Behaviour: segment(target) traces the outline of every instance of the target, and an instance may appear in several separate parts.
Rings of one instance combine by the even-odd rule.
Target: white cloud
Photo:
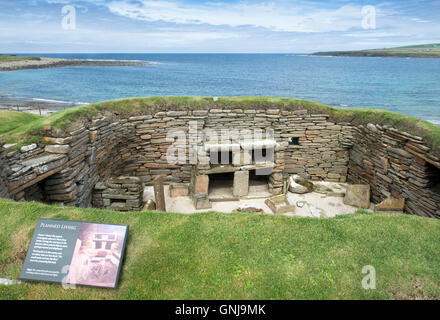
[[[352,4],[348,4],[336,9],[325,9],[303,10],[304,6],[289,5],[285,2],[277,4],[273,2],[253,4],[241,2],[236,4],[218,4],[206,3],[198,5],[193,4],[189,5],[182,3],[167,1],[154,1],[150,0],[128,1],[113,1],[105,5],[112,13],[134,19],[148,21],[162,21],[179,24],[207,24],[217,26],[223,25],[234,26],[243,26],[247,25],[266,28],[275,31],[302,32],[318,32],[345,31],[351,28],[360,28],[362,19],[361,6]]]
[[[235,33],[208,32],[155,32],[139,34],[140,37],[144,38],[144,40],[152,40],[162,42],[171,43],[188,43],[212,40],[230,39],[235,38],[240,38],[241,36]]]
[[[347,33],[343,35],[348,37],[367,38],[377,38],[388,37],[401,36],[406,36],[402,34],[401,34],[386,32],[359,32],[355,33]]]
[[[411,18],[411,20],[416,22],[423,23],[427,23],[431,22],[431,21],[418,18]]]

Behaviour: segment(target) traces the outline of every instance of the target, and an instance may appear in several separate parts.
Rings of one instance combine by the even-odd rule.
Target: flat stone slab
[[[274,214],[277,214],[290,213],[295,211],[295,206],[290,204],[289,203],[286,195],[279,195],[265,200],[265,204],[271,209]]]
[[[69,153],[71,149],[69,145],[48,145],[45,147],[45,151],[47,152],[59,154],[65,154]]]
[[[391,197],[389,197],[379,204],[375,206],[374,210],[375,212],[394,213],[403,213],[405,204],[405,199],[398,199]]]
[[[233,196],[238,196],[238,197],[247,195],[249,191],[249,171],[238,171],[234,173],[233,188]]]
[[[63,154],[52,154],[48,155],[45,155],[40,157],[27,160],[24,161],[20,164],[25,167],[28,166],[33,168],[36,167],[41,166],[54,161],[59,160],[65,157],[67,157]]]
[[[22,153],[26,152],[31,151],[37,148],[37,144],[34,143],[34,144],[24,146],[20,148],[20,150]]]
[[[121,176],[117,177],[108,178],[107,183],[112,184],[141,184],[141,181],[139,177],[129,176]]]
[[[355,207],[367,209],[370,207],[370,186],[368,185],[348,185],[344,199],[344,204],[350,205]]]

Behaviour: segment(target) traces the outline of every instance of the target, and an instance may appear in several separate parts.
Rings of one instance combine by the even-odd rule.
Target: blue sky
[[[407,0],[359,1],[335,0],[331,1],[309,0],[283,0],[279,1],[247,0],[89,0],[0,0],[0,52],[39,53],[58,52],[197,52],[304,53],[318,51],[376,48],[440,42],[440,0]],[[62,8],[67,5],[73,6],[76,12],[75,29],[62,28]],[[361,22],[367,18],[361,10],[366,6],[373,6],[376,13],[376,27],[366,29]]]

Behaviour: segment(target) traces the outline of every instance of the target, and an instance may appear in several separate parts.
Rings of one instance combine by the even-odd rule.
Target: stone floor
[[[336,196],[331,196],[316,192],[304,194],[296,194],[288,192],[287,196],[291,202],[295,204],[295,211],[284,215],[291,216],[314,217],[334,217],[341,214],[350,214],[356,212],[358,208],[343,204],[343,197],[335,191]],[[254,185],[254,190],[250,190],[250,199],[244,199],[237,201],[230,201],[212,202],[212,209],[195,210],[192,200],[189,196],[182,197],[170,198],[169,193],[169,187],[165,185],[166,211],[187,214],[202,212],[215,211],[225,213],[230,213],[235,209],[241,207],[250,206],[260,208],[267,214],[274,214],[265,203],[268,193],[262,185]],[[144,201],[154,198],[154,194],[153,187],[146,187],[144,191]],[[336,185],[331,183],[321,182],[322,185],[330,187],[332,189],[338,190],[341,184]],[[306,202],[301,208],[296,205],[300,201]]]

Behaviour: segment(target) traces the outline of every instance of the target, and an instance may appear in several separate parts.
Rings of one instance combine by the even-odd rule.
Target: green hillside
[[[392,48],[375,49],[367,50],[345,51],[339,51],[319,52],[313,53],[313,55],[326,56],[340,56],[363,57],[401,57],[424,58],[440,58],[440,44],[427,44],[423,45],[408,46]]]

